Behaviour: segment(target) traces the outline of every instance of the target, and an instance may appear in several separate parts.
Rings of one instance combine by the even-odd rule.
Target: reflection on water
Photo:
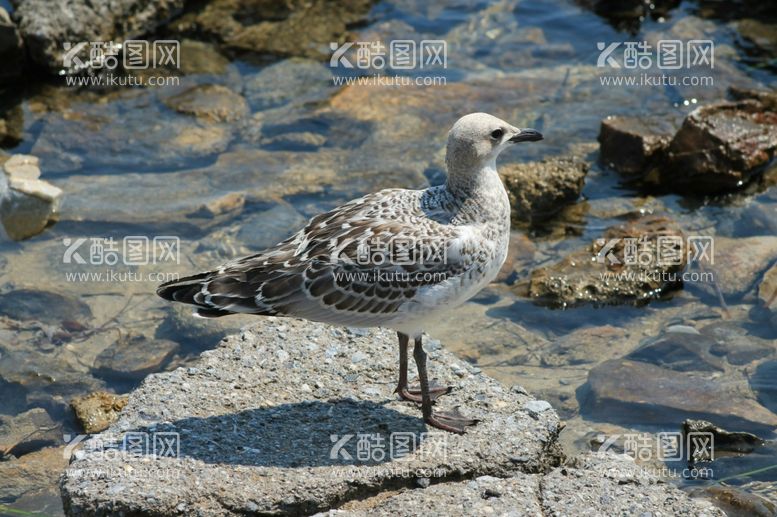
[[[0,414],[13,415],[43,407],[67,434],[79,432],[67,404],[73,396],[97,390],[128,391],[149,373],[186,365],[203,350],[247,321],[244,317],[202,322],[154,297],[153,288],[166,275],[211,267],[222,261],[272,245],[300,227],[308,217],[358,195],[385,187],[420,187],[441,180],[444,135],[452,120],[469,111],[487,111],[519,125],[540,128],[547,140],[506,154],[504,162],[536,161],[547,155],[573,154],[595,160],[600,120],[609,113],[680,118],[700,103],[723,98],[728,85],[756,87],[775,83],[768,67],[757,66],[752,39],[737,32],[737,24],[700,16],[712,8],[702,1],[650,12],[642,22],[627,14],[605,19],[573,2],[404,2],[378,2],[358,39],[385,41],[406,36],[448,41],[448,86],[436,88],[396,87],[332,87],[330,70],[315,61],[291,58],[264,66],[212,57],[217,50],[200,42],[186,41],[181,55],[219,65],[192,70],[172,91],[139,88],[87,93],[45,85],[24,97],[22,142],[10,152],[40,156],[43,177],[66,191],[59,222],[42,234],[23,242],[0,240]],[[643,432],[679,431],[683,418],[700,418],[773,440],[770,430],[777,427],[777,378],[774,313],[763,309],[758,290],[764,272],[776,259],[775,228],[777,196],[763,184],[746,193],[707,200],[668,195],[649,197],[594,162],[580,200],[550,222],[514,229],[519,247],[506,278],[451,314],[431,333],[452,350],[507,384],[519,384],[549,401],[569,423],[562,436],[569,452],[598,447],[598,437]],[[744,266],[721,286],[725,307],[711,286],[686,284],[681,291],[643,307],[613,306],[553,310],[533,304],[519,288],[535,268],[551,264],[599,237],[606,228],[642,213],[670,216],[687,233],[719,236],[723,255]],[[714,86],[683,89],[601,87],[596,71],[596,41],[714,38],[717,48]],[[714,478],[763,494],[774,488],[776,453],[773,441],[748,455],[735,454],[714,461]],[[179,260],[95,263],[87,250],[93,239],[121,244],[132,235],[179,237]],[[59,512],[53,476],[50,486],[30,486],[16,508]],[[82,260],[65,260],[66,242],[86,238]],[[175,100],[188,91],[201,116],[193,116]],[[204,95],[194,87],[211,84],[226,86]],[[110,275],[135,273],[128,282],[116,283]],[[712,481],[694,480],[702,488]]]

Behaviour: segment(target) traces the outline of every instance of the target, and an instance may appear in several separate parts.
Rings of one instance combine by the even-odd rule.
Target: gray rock
[[[359,503],[347,504],[332,514],[352,517],[409,515],[458,515],[519,517],[533,515],[571,516],[576,515],[689,515],[711,517],[724,517],[724,513],[705,500],[690,498],[677,488],[659,481],[656,477],[639,467],[628,457],[609,452],[600,454],[589,453],[573,458],[566,466],[558,467],[545,476],[516,473],[506,479],[486,476],[458,482],[437,484],[421,489],[406,489],[396,495],[377,497]]]
[[[215,516],[245,512],[272,513],[314,513],[389,487],[416,486],[415,477],[431,477],[436,482],[486,475],[505,477],[514,473],[541,473],[559,463],[557,436],[561,426],[555,411],[545,410],[534,418],[519,410],[531,397],[503,389],[497,382],[480,374],[458,378],[450,365],[458,360],[444,350],[429,353],[432,378],[458,387],[436,404],[441,411],[460,406],[462,413],[481,420],[463,436],[433,431],[423,424],[417,406],[397,400],[393,392],[397,371],[395,333],[380,329],[362,337],[343,332],[336,338],[327,326],[293,320],[265,319],[260,325],[224,340],[218,348],[204,353],[195,370],[182,369],[150,376],[130,397],[128,405],[104,437],[135,431],[152,433],[175,432],[179,437],[179,457],[139,456],[127,451],[106,455],[95,439],[67,470],[61,483],[66,511],[72,515],[120,511],[137,514],[170,514],[181,504]],[[389,446],[403,443],[396,436],[405,437],[411,452],[407,457]],[[371,449],[358,449],[359,434],[372,435]],[[308,382],[326,390],[325,398],[318,398],[321,391],[299,389]],[[361,350],[368,358],[353,365],[350,357]],[[332,347],[340,352],[333,357],[325,353]],[[176,483],[161,482],[172,473]],[[366,394],[364,385],[376,388]],[[283,349],[285,360],[277,355]]]
[[[512,164],[502,167],[501,175],[510,199],[514,218],[519,221],[534,222],[549,218],[569,204],[574,202],[580,195],[589,166],[586,162],[573,158],[551,158],[543,161],[520,164]]]
[[[556,515],[560,516],[575,515],[688,515],[712,517],[717,516],[722,517],[726,514],[707,501],[691,499],[679,489],[661,482],[656,476],[640,468],[630,457],[607,452],[583,454],[572,459],[567,466],[557,468],[542,479],[541,488],[543,515]]]
[[[610,116],[602,120],[598,139],[600,143],[600,160],[606,165],[626,175],[644,174],[649,168],[658,164],[675,131],[673,124],[662,119],[647,119],[643,117],[632,117]]]
[[[335,511],[334,515],[353,516],[367,516],[448,515],[488,516],[495,515],[510,517],[517,517],[527,515],[542,515],[540,497],[540,476],[517,473],[511,477],[504,479],[488,476],[483,476],[467,481],[437,484],[421,489],[407,489],[376,504],[356,510]]]
[[[18,22],[18,26],[32,60],[44,67],[51,73],[55,73],[64,68],[64,43],[69,42],[74,44],[85,41],[119,41],[132,38],[150,32],[179,11],[183,5],[183,0],[164,0],[152,2],[145,0],[73,0],[53,3],[47,0],[15,0],[14,19]]]

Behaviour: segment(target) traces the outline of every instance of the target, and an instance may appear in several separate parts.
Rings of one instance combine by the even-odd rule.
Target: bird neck
[[[510,208],[508,196],[496,168],[495,160],[490,160],[479,167],[476,172],[470,171],[462,171],[449,168],[448,178],[446,183],[446,187],[451,196],[459,202],[459,217],[463,219],[480,219],[497,220],[501,222],[505,219],[509,221]]]
[[[457,197],[468,198],[475,198],[484,196],[489,197],[496,193],[504,190],[501,180],[496,169],[495,158],[484,163],[473,169],[462,170],[449,164],[448,169],[448,175],[446,185],[448,190]]]

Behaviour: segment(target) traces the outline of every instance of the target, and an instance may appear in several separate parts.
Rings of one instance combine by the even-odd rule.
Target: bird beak
[[[524,128],[519,130],[516,134],[509,139],[509,142],[516,143],[528,141],[536,141],[543,140],[543,135],[536,130],[528,128]]]

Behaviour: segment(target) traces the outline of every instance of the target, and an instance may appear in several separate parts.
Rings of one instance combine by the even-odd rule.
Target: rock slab
[[[462,437],[426,428],[416,404],[399,401],[393,392],[396,383],[398,354],[395,334],[388,331],[347,331],[300,321],[267,319],[259,326],[225,339],[218,349],[205,352],[196,367],[150,376],[131,396],[118,421],[105,432],[92,438],[64,474],[61,487],[66,511],[71,515],[90,515],[122,512],[134,515],[166,515],[197,510],[207,515],[250,513],[287,514],[315,513],[392,488],[415,486],[418,479],[433,478],[436,482],[487,475],[505,477],[517,472],[543,473],[560,462],[556,437],[563,425],[548,404],[537,410],[536,401],[521,389],[509,390],[443,350],[429,345],[431,377],[457,388],[437,402],[442,411],[461,407],[461,413],[481,420]],[[153,454],[153,445],[160,436],[177,437],[177,458]],[[148,440],[140,452],[127,445],[133,436]]]
[[[341,329],[301,321],[266,318],[258,325],[226,338],[217,349],[205,352],[195,366],[150,376],[131,396],[119,420],[104,433],[92,437],[75,455],[60,484],[67,515],[301,515],[319,512],[348,515],[573,515],[594,508],[609,515],[638,510],[656,515],[682,514],[724,516],[708,502],[694,500],[635,466],[630,458],[612,455],[588,455],[562,467],[557,436],[563,426],[548,402],[534,399],[518,386],[508,389],[429,341],[428,347],[432,379],[457,387],[437,402],[440,410],[456,409],[481,421],[461,436],[426,428],[416,405],[398,400],[393,392],[396,376],[397,348],[394,333],[384,330]]]

